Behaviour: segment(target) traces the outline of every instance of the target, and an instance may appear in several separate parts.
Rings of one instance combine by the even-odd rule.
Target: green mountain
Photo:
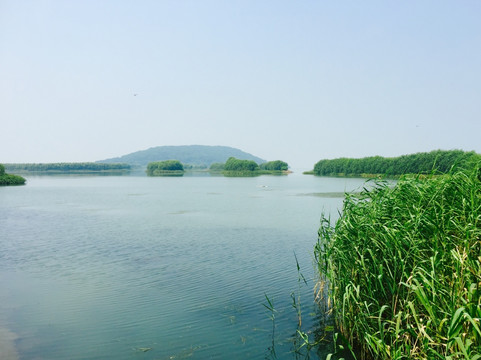
[[[100,163],[126,163],[131,165],[144,166],[151,162],[169,160],[178,160],[182,163],[197,166],[209,166],[213,163],[225,163],[229,157],[233,157],[244,160],[252,160],[258,163],[263,163],[265,160],[235,148],[223,146],[190,145],[188,146],[161,146],[150,148],[146,150],[139,151],[124,155],[119,157],[96,161]]]

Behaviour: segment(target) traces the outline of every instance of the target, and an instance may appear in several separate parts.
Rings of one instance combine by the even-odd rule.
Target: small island
[[[150,162],[147,166],[146,172],[148,176],[184,176],[184,168],[181,162],[177,160],[167,160],[163,161]]]
[[[230,157],[225,164],[217,163],[212,164],[209,170],[212,172],[221,172],[224,176],[235,177],[248,177],[262,175],[283,175],[288,173],[288,164],[282,160],[277,160],[259,164],[252,160],[242,160],[232,157]]]
[[[22,185],[24,185],[26,181],[26,179],[22,177],[17,175],[9,174],[5,173],[5,168],[1,163],[0,165],[0,186]]]

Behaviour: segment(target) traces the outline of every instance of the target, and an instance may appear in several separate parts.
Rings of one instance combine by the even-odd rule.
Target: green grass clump
[[[340,332],[362,359],[481,359],[481,185],[479,167],[473,170],[462,170],[439,176],[401,178],[394,188],[380,182],[373,188],[356,195],[346,195],[342,214],[332,228],[329,219],[323,217],[315,252],[322,277],[329,282],[330,304]]]

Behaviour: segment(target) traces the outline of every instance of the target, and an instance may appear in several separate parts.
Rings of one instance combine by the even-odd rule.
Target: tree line
[[[418,153],[391,158],[378,156],[368,157],[355,159],[353,158],[341,158],[329,160],[321,160],[315,164],[313,171],[315,175],[334,176],[340,175],[351,176],[359,176],[365,174],[395,176],[406,174],[448,173],[454,167],[465,168],[472,162],[481,160],[481,155],[474,152],[475,151],[467,152],[460,150],[434,150],[436,151]]]
[[[6,164],[6,169],[9,171],[55,171],[59,172],[80,171],[115,171],[119,170],[126,171],[131,169],[131,166],[129,164],[121,163],[105,163],[83,162],[76,163],[36,163],[14,164]]]

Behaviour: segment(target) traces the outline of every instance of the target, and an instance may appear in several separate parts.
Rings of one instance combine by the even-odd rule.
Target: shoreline
[[[19,356],[16,349],[15,344],[15,340],[18,339],[18,335],[12,332],[8,329],[4,327],[0,327],[0,359],[5,360],[19,360]]]

